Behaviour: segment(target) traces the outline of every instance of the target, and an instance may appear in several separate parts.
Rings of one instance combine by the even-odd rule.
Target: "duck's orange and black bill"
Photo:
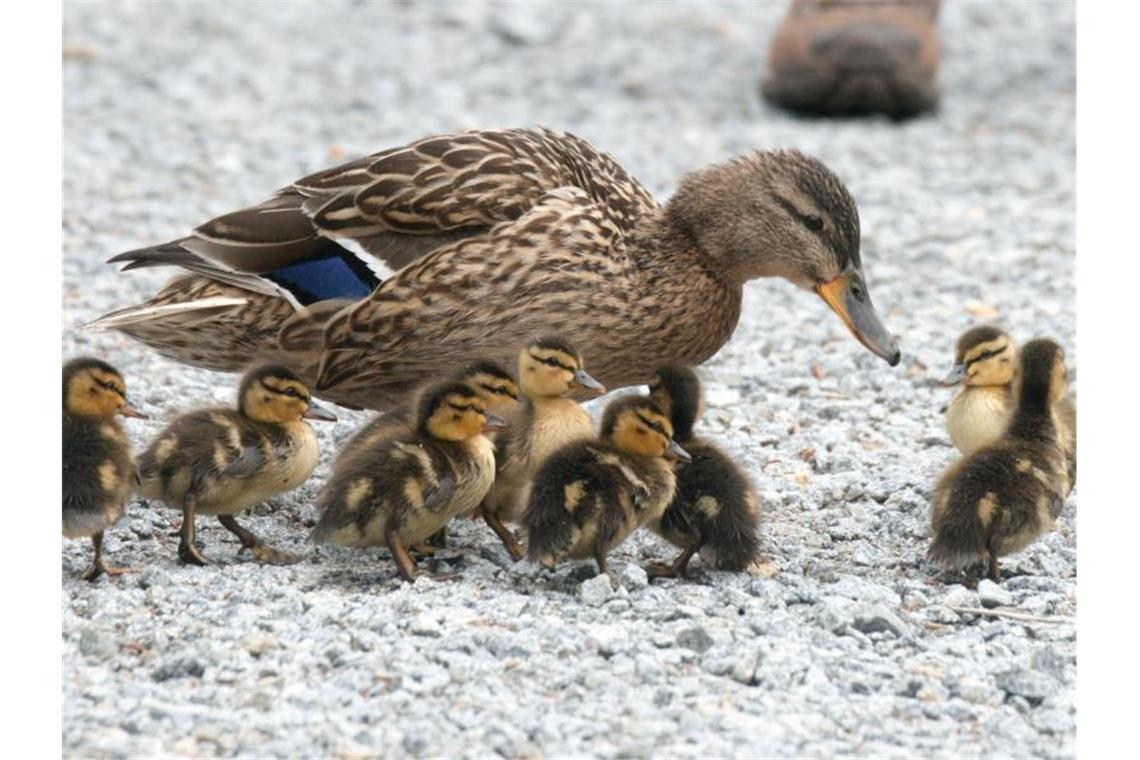
[[[964,364],[955,364],[947,374],[938,383],[943,386],[955,386],[962,382],[966,375],[966,368]]]
[[[901,355],[894,338],[882,323],[875,311],[861,273],[853,267],[831,281],[816,286],[816,292],[839,317],[857,339],[874,354],[886,360],[892,367],[900,363]]]
[[[669,446],[665,455],[667,459],[685,462],[691,462],[692,458],[690,454],[678,444],[674,441],[670,440]]]
[[[605,393],[606,389],[604,385],[595,379],[582,369],[575,370],[572,382],[575,386],[591,390],[600,395]]]
[[[334,414],[314,403],[310,403],[308,410],[303,415],[304,418],[314,420],[334,422],[338,420]]]
[[[485,413],[486,421],[484,427],[484,431],[494,431],[505,430],[508,426],[507,421],[501,417],[489,411]]]
[[[142,419],[150,419],[148,415],[140,411],[131,405],[126,403],[124,406],[119,409],[119,414],[124,417]]]

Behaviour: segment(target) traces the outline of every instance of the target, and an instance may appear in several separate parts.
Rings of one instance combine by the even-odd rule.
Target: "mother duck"
[[[535,334],[558,332],[580,347],[594,375],[610,389],[644,382],[664,363],[700,364],[729,340],[739,318],[745,281],[775,275],[817,293],[866,347],[894,366],[900,351],[874,311],[861,266],[859,213],[843,182],[820,161],[791,150],[760,151],[688,174],[664,207],[608,155],[574,135],[539,128],[469,132],[429,137],[299,179],[264,202],[207,221],[183,239],[114,256],[127,269],[171,264],[186,270],[147,302],[107,314],[91,325],[120,330],[178,361],[221,371],[239,371],[254,360],[283,362],[307,378],[320,396],[347,406],[388,409],[420,383],[476,359],[506,362]]]

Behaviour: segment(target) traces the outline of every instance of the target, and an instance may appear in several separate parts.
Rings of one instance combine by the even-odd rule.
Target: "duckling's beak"
[[[966,368],[964,364],[955,364],[948,373],[948,374],[939,381],[940,385],[945,387],[958,385],[966,376]]]
[[[302,416],[307,419],[335,422],[337,419],[335,415],[314,403],[310,403],[308,410]]]
[[[484,427],[484,431],[498,431],[506,429],[508,426],[506,420],[499,416],[489,411],[485,413],[486,421]]]
[[[587,373],[582,369],[577,369],[574,374],[571,385],[595,391],[599,395],[604,394],[606,390],[605,386]]]
[[[901,355],[894,338],[883,325],[874,309],[860,271],[852,267],[833,280],[815,287],[817,293],[839,317],[857,339],[873,353],[887,361],[892,367],[900,363]]]
[[[692,461],[691,455],[686,451],[675,441],[671,440],[665,455],[666,459],[684,462],[688,463]]]
[[[119,414],[124,417],[142,419],[150,419],[148,415],[140,411],[128,403],[119,409]]]

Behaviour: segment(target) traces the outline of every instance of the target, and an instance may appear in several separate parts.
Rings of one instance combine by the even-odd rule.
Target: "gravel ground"
[[[89,543],[63,541],[64,748],[67,755],[605,756],[790,755],[1073,755],[1075,731],[1076,498],[1071,499],[1055,533],[1005,563],[1008,580],[976,590],[936,582],[924,562],[929,485],[952,457],[940,414],[949,394],[936,386],[958,332],[982,319],[999,319],[1019,338],[1055,335],[1074,357],[1074,7],[1066,3],[948,4],[943,13],[945,103],[937,116],[899,125],[879,120],[818,122],[794,119],[758,102],[756,85],[769,35],[782,12],[782,4],[536,6],[400,4],[72,4],[65,7],[64,355],[99,353],[123,369],[134,395],[157,419],[130,426],[139,447],[180,410],[233,397],[234,378],[178,366],[117,335],[75,333],[84,320],[150,294],[168,273],[118,274],[102,260],[121,250],[168,238],[321,166],[436,131],[539,123],[576,132],[609,151],[663,197],[685,171],[754,147],[793,146],[822,157],[847,181],[861,209],[866,267],[876,302],[902,340],[905,361],[893,370],[858,347],[819,301],[778,281],[752,283],[735,339],[704,367],[710,404],[700,428],[744,461],[762,493],[768,577],[699,571],[696,581],[647,583],[637,564],[672,552],[651,536],[635,536],[612,558],[622,585],[615,592],[586,565],[566,565],[551,577],[526,564],[511,566],[491,532],[472,522],[453,531],[467,553],[459,582],[397,583],[386,552],[316,549],[305,563],[280,569],[254,566],[217,523],[202,521],[201,535],[216,567],[183,569],[174,560],[176,514],[135,503],[108,541],[110,557],[139,571],[91,585],[75,579],[89,558]],[[332,451],[364,418],[349,412],[322,429],[323,466],[301,490],[256,509],[248,526],[285,548],[301,549]],[[951,609],[1009,606],[1049,622],[1023,622]]]

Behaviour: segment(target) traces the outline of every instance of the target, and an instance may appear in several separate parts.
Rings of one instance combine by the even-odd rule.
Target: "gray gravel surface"
[[[76,579],[89,557],[89,543],[63,541],[64,751],[70,755],[602,756],[793,755],[1073,755],[1075,730],[1075,497],[1051,535],[1005,563],[1008,579],[973,590],[935,580],[924,563],[929,486],[952,457],[939,413],[949,394],[936,386],[958,332],[982,319],[999,319],[1019,338],[1055,335],[1074,361],[1074,8],[1067,3],[947,3],[943,13],[945,99],[940,114],[909,123],[798,120],[760,103],[755,92],[768,38],[782,12],[782,4],[557,5],[73,3],[65,6],[64,356],[98,352],[124,370],[133,394],[157,419],[129,426],[139,448],[180,410],[233,398],[234,378],[178,366],[117,335],[75,333],[82,321],[152,293],[167,272],[117,273],[102,261],[120,250],[165,239],[329,163],[442,130],[540,123],[573,131],[602,146],[663,197],[688,169],[757,147],[796,147],[821,157],[845,179],[860,205],[866,266],[875,300],[906,352],[894,370],[858,347],[818,300],[778,281],[751,283],[742,320],[732,342],[704,367],[710,406],[700,428],[741,459],[763,494],[765,573],[733,575],[700,569],[694,582],[648,582],[637,564],[672,552],[652,537],[637,535],[614,554],[616,591],[587,565],[566,565],[552,575],[510,562],[490,532],[475,522],[455,527],[456,542],[467,549],[460,581],[399,584],[385,552],[319,549],[295,567],[257,567],[215,522],[201,521],[210,568],[179,568],[174,559],[176,514],[137,501],[107,542],[112,561],[138,568],[133,574],[88,585]],[[279,545],[300,550],[316,514],[312,502],[334,449],[364,418],[351,412],[321,431],[323,466],[304,488],[256,509],[247,524]],[[1019,609],[1034,621],[957,611]]]

